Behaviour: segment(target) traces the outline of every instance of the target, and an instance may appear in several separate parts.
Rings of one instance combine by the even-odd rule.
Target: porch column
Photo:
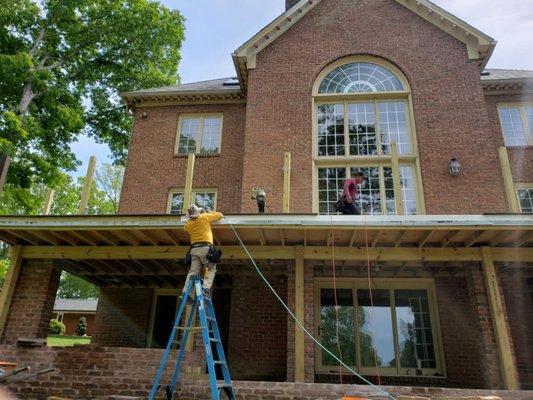
[[[297,247],[295,251],[295,314],[298,320],[305,324],[304,301],[304,265],[303,248]],[[305,382],[305,334],[297,324],[294,324],[295,334],[295,382]]]
[[[504,385],[507,390],[516,390],[519,388],[516,364],[512,350],[508,327],[506,320],[506,316],[502,301],[502,297],[490,248],[488,247],[481,247],[482,257],[483,275],[488,297],[494,332],[496,340]]]
[[[3,286],[0,292],[0,340],[2,337],[15,288],[20,272],[22,261],[21,255],[22,251],[22,246],[15,246],[10,249],[10,262]]]
[[[46,260],[37,259],[33,260],[23,260],[15,283],[16,269],[12,275],[7,277],[12,280],[8,286],[15,285],[12,289],[12,300],[8,312],[3,334],[0,339],[0,343],[14,344],[19,338],[24,337],[42,339],[46,338],[60,277],[61,270],[54,265],[54,260]]]

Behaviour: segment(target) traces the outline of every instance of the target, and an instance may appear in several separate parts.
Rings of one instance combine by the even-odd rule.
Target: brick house
[[[65,326],[65,335],[74,335],[76,327],[81,317],[85,317],[87,325],[87,336],[91,336],[96,311],[98,302],[98,299],[64,299],[56,298],[53,309],[52,317],[63,323]]]
[[[123,93],[135,119],[118,217],[0,217],[0,238],[12,245],[12,268],[0,304],[0,353],[6,361],[57,367],[59,372],[15,388],[26,399],[58,394],[79,398],[103,398],[112,394],[146,396],[175,312],[176,298],[186,272],[179,262],[187,248],[182,205],[192,202],[227,214],[274,287],[319,341],[366,378],[385,387],[391,394],[468,395],[491,393],[510,399],[533,398],[533,353],[531,308],[533,304],[533,143],[533,71],[485,70],[496,41],[426,0],[287,0],[287,11],[233,53],[237,77]],[[215,283],[214,300],[231,370],[241,399],[337,399],[344,394],[381,398],[372,390],[361,384],[299,330],[251,268],[227,222],[215,226],[216,241],[226,252]],[[72,349],[28,348],[18,345],[19,337],[43,338],[62,269],[81,276],[101,287],[91,346]],[[365,216],[332,216],[344,179],[358,170],[368,175],[358,200]],[[183,399],[207,397],[204,384],[195,381],[204,368],[198,343],[193,344],[180,390]],[[266,190],[268,213],[259,215],[250,194],[253,187]],[[337,333],[336,310],[342,322]]]

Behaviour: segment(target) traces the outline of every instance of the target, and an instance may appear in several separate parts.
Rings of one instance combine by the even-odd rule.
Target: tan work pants
[[[213,284],[214,279],[216,274],[216,264],[212,263],[207,260],[207,256],[210,248],[207,245],[202,247],[191,248],[191,266],[188,273],[183,290],[184,291],[193,276],[202,276],[203,269],[206,268],[203,283],[203,288],[210,290]]]

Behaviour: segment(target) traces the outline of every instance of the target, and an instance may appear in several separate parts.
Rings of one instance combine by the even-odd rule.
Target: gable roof
[[[54,312],[96,312],[97,309],[98,299],[61,299],[57,298],[54,303]]]
[[[192,101],[218,102],[223,101],[243,101],[244,97],[237,77],[229,77],[191,83],[139,90],[121,93],[122,98],[127,102],[130,107],[148,102],[167,101],[183,102]]]
[[[496,44],[495,40],[477,29],[427,0],[394,0],[417,14],[462,42],[466,44],[469,58],[473,60],[479,60],[480,66],[484,68],[490,57]],[[233,54],[234,63],[244,92],[246,91],[247,83],[248,69],[254,69],[256,61],[257,54],[286,32],[291,27],[304,17],[307,13],[317,6],[322,0],[301,0],[277,18],[237,49]]]

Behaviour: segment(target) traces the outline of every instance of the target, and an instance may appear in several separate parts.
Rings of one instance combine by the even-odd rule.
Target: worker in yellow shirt
[[[223,218],[223,214],[216,212],[203,212],[205,211],[194,204],[188,207],[188,220],[183,228],[190,236],[191,247],[190,249],[191,263],[184,287],[183,292],[193,276],[201,276],[205,266],[206,270],[203,282],[203,293],[205,297],[210,298],[211,290],[216,273],[216,258],[213,253],[213,235],[211,227],[212,222],[217,221]]]

